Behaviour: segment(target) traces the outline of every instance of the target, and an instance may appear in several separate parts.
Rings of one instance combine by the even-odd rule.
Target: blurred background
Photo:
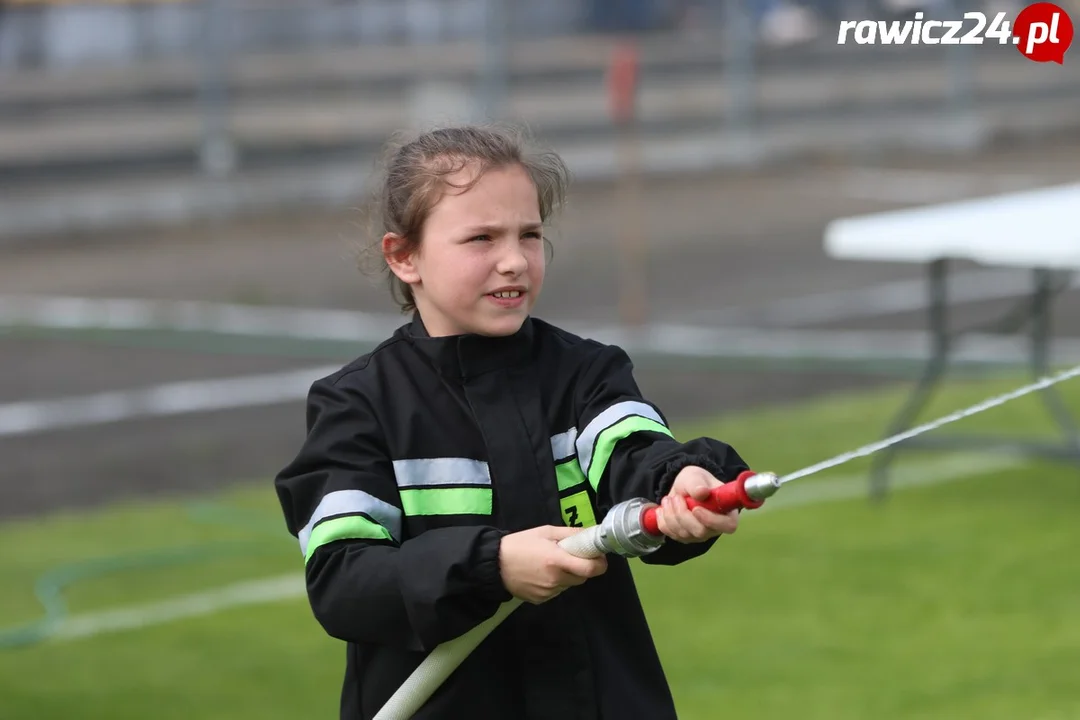
[[[979,46],[837,44],[839,21],[960,17],[973,10],[1015,18],[1019,3],[938,0],[6,0],[0,8],[0,546],[0,718],[333,716],[343,654],[312,622],[301,595],[300,565],[273,497],[271,479],[300,446],[309,383],[370,348],[401,323],[382,278],[358,272],[355,252],[373,240],[359,213],[384,143],[395,133],[459,122],[497,120],[523,124],[566,159],[576,177],[569,204],[550,230],[555,253],[537,315],[578,332],[627,346],[643,390],[684,433],[711,433],[732,441],[756,468],[787,472],[883,436],[933,355],[927,266],[914,262],[856,262],[829,256],[824,229],[839,218],[1030,191],[1080,181],[1080,74],[1075,63],[1034,63],[993,40]],[[1005,433],[1065,433],[1065,449],[1046,459],[978,450],[898,460],[897,487],[943,483],[936,513],[916,490],[882,507],[866,502],[868,465],[856,463],[798,500],[829,507],[747,522],[735,558],[715,554],[689,589],[642,569],[642,591],[654,614],[684,716],[713,718],[714,692],[759,687],[724,710],[748,717],[1080,718],[1074,674],[1080,655],[1074,612],[1080,587],[1059,559],[1080,539],[1067,515],[1080,502],[1076,435],[1059,408],[1080,414],[1074,380],[1050,412],[1034,398],[997,410],[984,426]],[[1031,268],[982,266],[961,259],[950,266],[950,324],[976,330],[923,414],[941,414],[1030,380]],[[723,650],[709,633],[677,632],[678,618],[695,600],[772,614],[774,631]],[[1080,284],[1063,268],[1054,274],[1049,367],[1080,363]],[[988,500],[1020,470],[1045,478],[1046,493],[1025,510]],[[996,535],[1006,522],[1010,554],[977,539]],[[779,666],[788,684],[781,694],[771,682]],[[792,604],[792,587],[817,600]]]

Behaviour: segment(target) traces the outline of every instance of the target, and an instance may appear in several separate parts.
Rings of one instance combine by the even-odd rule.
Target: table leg
[[[947,286],[948,260],[938,259],[929,265],[928,287],[929,295],[929,324],[932,335],[932,354],[915,388],[900,411],[893,420],[887,432],[888,437],[909,429],[930,398],[934,389],[947,368],[950,345],[947,311]],[[898,445],[878,452],[873,456],[870,473],[870,498],[877,500],[883,499],[887,491],[888,469],[898,449]]]
[[[1034,274],[1035,287],[1032,308],[1031,343],[1031,369],[1037,379],[1049,374],[1049,342],[1051,334],[1051,308],[1053,277],[1048,269],[1035,269]],[[1080,437],[1074,420],[1055,386],[1051,386],[1041,391],[1043,399],[1056,422],[1066,436],[1067,442],[1075,448],[1080,449]]]

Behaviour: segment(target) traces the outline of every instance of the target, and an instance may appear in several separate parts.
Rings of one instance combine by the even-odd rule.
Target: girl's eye
[[[541,239],[541,232],[532,231],[532,232],[525,233],[524,237],[531,239]]]
[[[488,235],[479,235],[471,238],[470,241],[487,241],[492,238]]]

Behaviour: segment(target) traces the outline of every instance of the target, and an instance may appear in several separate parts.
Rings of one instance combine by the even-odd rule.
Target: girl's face
[[[413,288],[416,305],[428,332],[433,336],[473,333],[492,336],[510,335],[517,332],[537,301],[544,279],[545,261],[541,219],[536,187],[523,168],[517,165],[489,170],[466,192],[449,186],[426,219],[418,253],[390,264],[393,271]],[[468,166],[447,179],[457,185],[473,181],[478,168]],[[391,247],[397,238],[389,234],[384,240],[384,249]]]

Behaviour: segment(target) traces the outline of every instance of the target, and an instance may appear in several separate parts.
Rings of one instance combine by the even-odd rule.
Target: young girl
[[[558,540],[598,521],[616,503],[639,496],[661,504],[658,525],[669,540],[642,562],[672,566],[704,553],[720,534],[735,532],[738,517],[687,508],[686,497],[704,499],[711,488],[749,468],[730,446],[707,437],[678,443],[660,411],[640,395],[625,351],[574,335],[532,316],[545,277],[545,224],[563,199],[569,173],[557,155],[530,151],[512,134],[476,126],[430,131],[393,154],[380,200],[383,229],[380,248],[402,307],[413,318],[374,350],[313,384],[308,401],[306,442],[274,482],[289,531],[299,539],[313,614],[329,634],[348,643],[341,718],[371,718],[432,649],[480,624],[513,596],[525,600],[452,674],[414,718],[663,720],[676,717],[674,705],[625,557],[575,558],[557,545]]]

